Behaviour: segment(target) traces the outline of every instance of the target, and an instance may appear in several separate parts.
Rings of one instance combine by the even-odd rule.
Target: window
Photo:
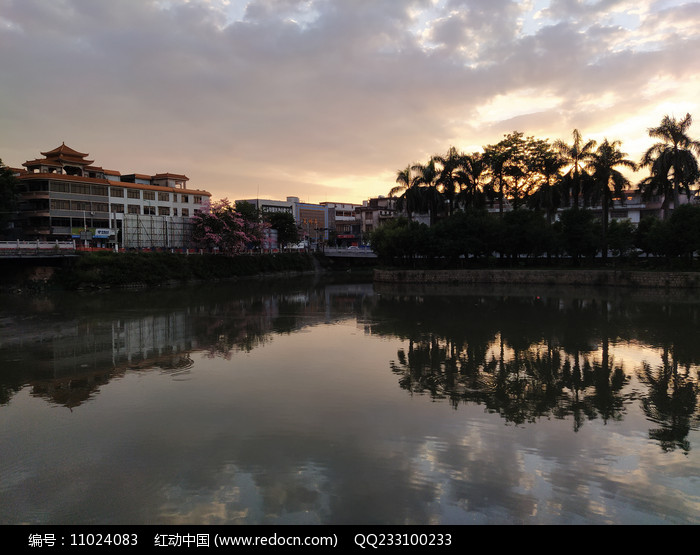
[[[155,192],[153,191],[143,191],[143,199],[146,200],[155,200]]]
[[[124,196],[124,191],[122,188],[112,187],[111,186],[110,191],[112,197],[116,197],[123,198]]]
[[[71,201],[71,208],[72,210],[81,211],[86,211],[90,212],[91,208],[90,202],[75,201]]]
[[[159,207],[158,208],[158,214],[162,216],[168,216],[170,215],[170,211],[169,207],[165,207],[161,206]]]
[[[69,210],[70,208],[70,201],[66,200],[52,199],[51,202],[50,206],[52,210]]]
[[[178,210],[177,208],[173,208],[173,215],[176,216],[178,215]]]
[[[140,199],[140,191],[138,190],[132,189],[128,189],[127,192],[127,197],[131,199]]]
[[[181,202],[184,203],[189,203],[189,197],[190,196],[182,194],[184,195],[181,195]]]
[[[84,184],[79,184],[73,183],[71,186],[71,192],[75,194],[80,194],[89,195],[90,193],[90,185]]]
[[[143,210],[144,215],[155,215],[155,207],[153,206],[145,206],[144,205]]]
[[[169,193],[159,192],[158,195],[158,200],[160,201],[169,202],[170,200],[170,195]]]
[[[124,205],[122,204],[112,204],[111,207],[111,212],[116,213],[124,213]]]
[[[107,186],[101,185],[93,185],[91,189],[92,189],[92,195],[99,196],[107,196],[108,194],[108,190]]]
[[[61,192],[68,193],[70,189],[70,187],[68,183],[64,183],[52,181],[51,183],[50,181],[50,190],[56,192]]]
[[[181,211],[181,215],[184,216],[189,216],[189,209],[187,208],[182,208]]]
[[[195,195],[193,200],[195,204],[202,204],[202,196],[198,195]]]
[[[109,207],[108,203],[93,203],[93,210],[99,212],[108,212],[109,208]]]
[[[139,205],[135,205],[129,204],[128,207],[128,213],[131,214],[140,214],[140,207]]]

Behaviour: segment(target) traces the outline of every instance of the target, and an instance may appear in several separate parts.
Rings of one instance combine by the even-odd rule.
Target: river
[[[681,293],[571,288],[405,287],[335,277],[239,282],[168,289],[2,297],[0,312],[0,524],[700,524],[700,419],[698,377],[700,358],[700,299]]]

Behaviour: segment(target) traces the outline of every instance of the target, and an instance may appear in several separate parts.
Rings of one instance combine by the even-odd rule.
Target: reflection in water
[[[688,330],[696,329],[699,305],[690,303],[673,306],[602,297],[589,299],[498,296],[437,296],[424,293],[395,295],[383,293],[374,313],[400,316],[384,319],[374,327],[376,333],[397,334],[408,341],[408,346],[399,350],[391,368],[399,377],[401,387],[413,393],[426,393],[437,399],[446,399],[456,408],[461,403],[477,403],[500,415],[508,422],[520,424],[546,417],[571,418],[574,430],[578,430],[587,419],[622,420],[628,405],[641,395],[645,413],[662,428],[649,432],[651,437],[661,442],[664,449],[691,449],[685,438],[691,428],[698,426],[698,346]],[[652,344],[652,340],[663,348],[662,363],[655,371],[646,362],[637,368],[628,369],[611,354],[611,344]],[[635,385],[644,384],[649,388],[627,387],[634,377]],[[685,369],[679,373],[678,366],[681,357]],[[457,319],[445,318],[446,314],[458,314]]]
[[[0,440],[0,523],[433,523],[700,523],[698,369],[700,350],[696,337],[700,302],[620,292],[573,290],[552,291],[402,288],[361,284],[306,281],[243,283],[134,293],[108,292],[32,300],[6,299],[0,318]]]

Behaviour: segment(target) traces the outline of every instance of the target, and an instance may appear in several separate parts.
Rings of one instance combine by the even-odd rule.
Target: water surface
[[[700,414],[698,392],[700,300],[686,294],[572,289],[407,288],[301,279],[284,282],[240,283],[169,290],[4,298],[0,315],[0,523],[11,524],[700,524]]]

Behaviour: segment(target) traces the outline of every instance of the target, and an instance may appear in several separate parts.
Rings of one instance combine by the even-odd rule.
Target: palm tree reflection
[[[689,449],[688,432],[699,424],[697,354],[680,334],[671,333],[664,337],[663,364],[656,369],[644,362],[638,372],[630,368],[630,363],[615,359],[615,346],[639,341],[652,334],[658,343],[660,334],[653,324],[665,318],[650,317],[649,307],[600,300],[487,297],[440,298],[436,296],[427,301],[422,297],[407,308],[408,296],[401,296],[401,304],[384,293],[377,309],[376,331],[389,331],[388,314],[400,315],[394,332],[408,342],[389,366],[398,377],[400,387],[414,394],[425,394],[436,400],[447,400],[454,409],[465,403],[483,405],[488,411],[499,414],[509,423],[519,425],[545,418],[571,419],[574,431],[578,431],[588,421],[601,418],[604,422],[620,420],[641,401],[643,413],[658,426],[648,433],[664,449]],[[670,329],[689,328],[681,310],[674,310],[674,318],[679,319]],[[673,356],[675,344],[687,361],[684,366]],[[648,388],[640,395],[636,380]],[[698,316],[696,309],[689,309],[691,321]],[[660,305],[653,310],[670,311]],[[451,323],[449,314],[459,315]]]

